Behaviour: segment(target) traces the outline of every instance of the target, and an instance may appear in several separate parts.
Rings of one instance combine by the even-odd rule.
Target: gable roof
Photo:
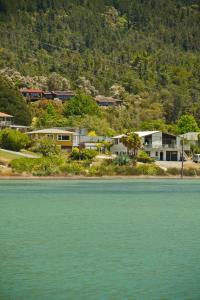
[[[73,95],[71,96],[75,95],[73,91],[52,91],[53,94],[58,95]]]
[[[14,116],[1,112],[0,113],[0,117],[11,117],[12,118]]]
[[[138,134],[139,137],[143,137],[157,133],[161,132],[159,131],[139,131],[134,133]]]
[[[43,90],[37,89],[31,89],[24,88],[20,89],[21,92],[30,93],[43,93]]]
[[[95,100],[100,103],[103,102],[114,103],[121,102],[123,101],[112,97],[108,97],[99,95],[95,97]]]
[[[137,132],[133,132],[137,134],[138,134],[139,137],[143,137],[154,134],[159,132],[161,131],[139,131]],[[111,137],[114,139],[119,139],[125,136],[126,136],[126,134],[122,134],[117,136]]]
[[[74,133],[70,131],[67,131],[53,128],[49,128],[49,129],[36,130],[36,131],[27,132],[27,134],[69,134],[73,135]]]
[[[125,134],[123,134],[116,136],[112,137],[112,139],[120,139],[126,136]]]

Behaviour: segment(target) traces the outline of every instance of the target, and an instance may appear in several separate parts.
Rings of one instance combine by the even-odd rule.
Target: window
[[[70,140],[70,136],[68,135],[58,135],[57,139],[59,140],[57,141],[69,141]]]
[[[48,139],[54,140],[52,139],[54,139],[53,134],[47,134]]]
[[[115,139],[115,145],[118,145],[119,144],[119,140],[117,139]]]
[[[155,156],[158,157],[158,152],[156,152]]]

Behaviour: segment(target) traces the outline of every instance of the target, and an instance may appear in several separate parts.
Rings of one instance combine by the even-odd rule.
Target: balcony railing
[[[12,122],[10,121],[0,121],[0,126],[11,126],[12,124]]]
[[[147,144],[149,145],[144,145],[144,148],[147,149],[157,149],[161,148],[168,149],[166,148],[172,149],[176,149],[181,147],[180,145],[174,144]]]

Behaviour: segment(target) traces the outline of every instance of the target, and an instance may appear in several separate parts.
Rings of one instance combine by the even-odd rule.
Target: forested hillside
[[[191,0],[92,0],[17,0],[0,0],[0,69],[11,68],[17,70],[24,76],[48,76],[52,73],[57,73],[66,78],[73,89],[83,88],[84,84],[90,86],[91,93],[120,96],[124,101],[125,109],[114,109],[105,117],[110,126],[119,131],[124,128],[139,127],[145,122],[157,119],[161,119],[167,123],[174,123],[183,113],[192,113],[200,125],[200,29],[200,8],[199,1]]]

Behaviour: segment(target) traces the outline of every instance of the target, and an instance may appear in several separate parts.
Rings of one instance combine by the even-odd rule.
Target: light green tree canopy
[[[131,132],[129,133],[127,133],[122,139],[122,143],[127,147],[128,153],[129,155],[130,151],[133,151],[133,156],[136,157],[138,151],[141,146],[141,140],[138,134]]]
[[[96,115],[100,115],[100,109],[92,97],[88,95],[80,93],[74,97],[66,104],[64,113],[67,117],[71,116],[75,115],[73,116]]]
[[[179,134],[183,134],[189,132],[198,132],[199,130],[198,124],[197,123],[195,119],[192,115],[184,114],[186,115],[181,116],[177,123],[178,132]]]

